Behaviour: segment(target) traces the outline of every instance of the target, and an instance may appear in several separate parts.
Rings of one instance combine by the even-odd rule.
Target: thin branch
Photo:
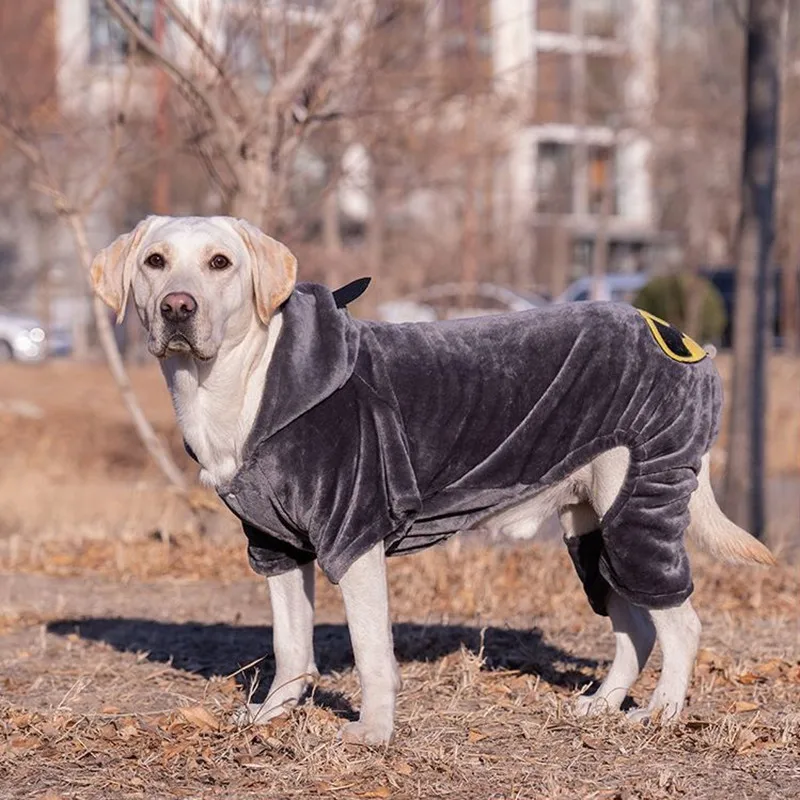
[[[122,125],[116,117],[112,122],[111,144],[105,163],[100,170],[93,190],[83,200],[82,207],[89,210],[110,184],[122,150],[121,137]],[[122,93],[122,101],[119,107],[126,108],[130,99],[133,82],[133,68],[129,61]],[[119,112],[112,112],[117,116]]]
[[[42,156],[40,151],[28,142],[26,141],[24,137],[10,126],[0,120],[0,135],[5,139],[24,157],[35,167],[42,167]]]
[[[134,39],[139,47],[150,55],[167,73],[176,83],[185,87],[205,108],[207,112],[218,125],[223,128],[221,121],[225,118],[224,114],[211,96],[198,85],[196,80],[173,60],[167,57],[157,42],[139,23],[128,7],[118,0],[104,0],[107,7],[125,29]]]
[[[214,98],[200,87],[194,77],[181,68],[175,61],[167,57],[155,39],[144,30],[127,7],[118,0],[105,0],[106,5],[143,50],[151,55],[156,62],[161,66],[178,86],[180,90],[189,97],[199,100],[216,128],[223,134],[220,139],[229,145],[220,154],[232,174],[236,174],[234,164],[242,137],[239,127],[235,123],[220,107]]]
[[[210,44],[202,32],[173,0],[161,0],[168,13],[195,45],[198,51],[205,59],[225,84],[227,89],[243,117],[247,116],[246,107],[239,96],[229,75],[214,46]]]
[[[341,28],[341,24],[352,7],[352,0],[337,0],[317,33],[295,65],[278,80],[270,92],[269,98],[274,108],[282,108],[290,104],[305,86],[314,70],[322,60]]]

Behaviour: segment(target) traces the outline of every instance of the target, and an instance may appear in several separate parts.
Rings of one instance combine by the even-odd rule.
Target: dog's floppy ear
[[[244,241],[251,256],[256,309],[262,322],[267,325],[275,310],[290,296],[295,284],[297,272],[297,260],[290,250],[282,243],[268,236],[252,224],[243,220],[236,220],[235,227]]]
[[[97,254],[91,265],[91,279],[94,291],[117,314],[117,325],[124,320],[129,291],[134,277],[136,251],[153,218],[148,217],[137,225],[130,233],[121,235],[107,247]]]

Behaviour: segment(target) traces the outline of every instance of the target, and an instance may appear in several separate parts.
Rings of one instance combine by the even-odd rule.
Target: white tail
[[[717,504],[710,482],[709,455],[703,457],[698,478],[699,484],[689,501],[690,521],[687,533],[697,544],[717,559],[731,563],[754,563],[766,565],[776,565],[776,560],[767,547],[727,518]]]

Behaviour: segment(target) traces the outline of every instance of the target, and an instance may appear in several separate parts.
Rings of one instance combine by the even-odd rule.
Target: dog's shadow
[[[83,639],[105,643],[120,651],[141,654],[149,661],[170,664],[175,668],[208,677],[236,674],[237,680],[257,703],[264,699],[274,671],[271,627],[194,623],[172,623],[132,618],[85,618],[53,621],[47,625],[48,632],[62,636],[76,634]],[[538,629],[481,628],[459,625],[399,623],[393,626],[395,653],[401,663],[434,661],[464,648],[474,654],[481,654],[483,668],[490,670],[508,669],[536,675],[550,684],[577,690],[593,681],[581,669],[598,667],[598,661],[575,657],[545,641]],[[347,626],[340,624],[324,624],[315,626],[314,644],[318,668],[322,674],[343,671],[354,664]],[[313,700],[345,717],[353,717],[353,709],[344,697],[335,693],[316,690]],[[243,670],[243,665],[256,665]]]

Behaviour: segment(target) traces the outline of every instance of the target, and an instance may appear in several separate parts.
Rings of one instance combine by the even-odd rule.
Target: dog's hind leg
[[[389,743],[393,731],[396,696],[400,685],[400,678],[394,654],[392,632],[389,611],[384,546],[381,542],[354,562],[341,579],[340,583],[356,665],[361,685],[362,701],[359,720],[345,725],[340,735],[343,741],[371,745]]]
[[[593,715],[618,710],[627,695],[628,691],[643,669],[652,650],[656,636],[656,630],[647,610],[633,605],[618,594],[612,591],[607,599],[607,610],[611,620],[616,642],[616,650],[614,659],[608,674],[597,691],[591,695],[582,695],[577,699],[576,710],[579,715]]]
[[[632,721],[642,721],[648,719],[657,712],[661,712],[661,722],[667,722],[677,719],[684,706],[699,643],[701,623],[689,599],[674,608],[650,611],[657,634],[658,641],[662,652],[662,670],[659,680],[649,703],[645,709],[637,709],[627,714]]]
[[[273,616],[273,646],[275,655],[276,673],[266,699],[262,704],[248,704],[235,715],[234,721],[239,724],[266,724],[270,719],[287,712],[297,705],[316,672],[313,649],[314,596],[314,563],[312,562],[287,572],[267,579]]]

